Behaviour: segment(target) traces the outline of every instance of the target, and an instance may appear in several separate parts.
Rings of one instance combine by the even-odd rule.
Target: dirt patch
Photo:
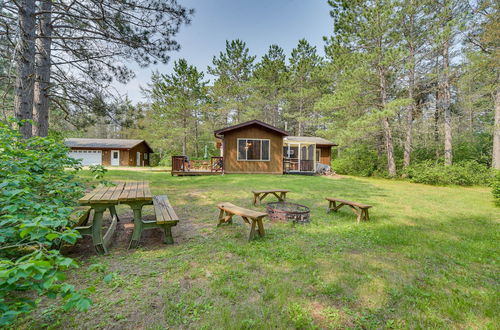
[[[132,212],[128,211],[123,213],[119,214],[119,221],[108,249],[110,254],[119,254],[128,253],[128,248],[132,235],[134,226]],[[172,227],[172,233],[175,244],[181,244],[194,239],[197,236],[205,234],[199,230],[209,226],[205,224],[198,224],[188,219],[182,217],[177,226]],[[85,258],[95,255],[95,251],[92,242],[91,236],[83,236],[74,246],[63,246],[62,253],[73,258],[81,257]],[[153,229],[148,229],[143,231],[139,246],[149,250],[165,248],[163,241],[163,230],[158,227]],[[108,228],[111,222],[111,216],[105,216],[103,220],[103,233]],[[144,215],[143,218],[147,220],[154,220],[156,215]]]
[[[335,174],[322,175],[322,177],[324,177],[330,179],[342,179],[345,177],[338,174],[335,173]]]

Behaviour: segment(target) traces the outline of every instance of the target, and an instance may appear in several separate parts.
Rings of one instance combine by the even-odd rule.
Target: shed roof
[[[63,142],[67,147],[74,148],[91,148],[114,149],[112,148],[121,149],[130,149],[134,147],[143,142],[145,143],[148,148],[152,151],[151,147],[147,143],[145,140],[135,139],[105,139],[83,138],[68,138]]]
[[[255,125],[260,126],[265,129],[275,132],[284,136],[287,136],[288,134],[287,132],[271,125],[266,123],[259,120],[254,119],[246,122],[231,126],[217,130],[214,131],[215,136],[218,137],[222,137],[225,133],[242,128],[249,126]]]
[[[319,145],[337,146],[337,144],[323,138],[319,137],[315,137],[297,136],[288,136],[284,138],[285,143],[286,142],[294,142],[313,143]]]

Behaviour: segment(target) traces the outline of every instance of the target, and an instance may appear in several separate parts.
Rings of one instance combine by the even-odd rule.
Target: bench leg
[[[95,208],[94,211],[94,216],[91,231],[92,229],[92,237],[94,249],[95,249],[97,254],[106,254],[107,252],[106,246],[104,244],[101,230],[103,218],[103,214],[106,209],[107,208]]]
[[[257,204],[258,196],[259,195],[254,193],[253,200],[253,205],[256,206]]]
[[[115,206],[114,205],[109,208],[109,209],[112,217],[116,217],[117,222],[121,221],[120,220],[117,214]]]
[[[139,244],[142,232],[143,227],[142,222],[142,205],[135,205],[133,206],[132,206],[134,217],[134,228],[131,241],[129,245],[129,249],[136,248]]]
[[[164,235],[165,233],[164,242],[166,244],[174,244],[174,240],[173,240],[171,228],[173,226],[165,225],[164,226]]]
[[[232,219],[233,215],[223,210],[220,210],[219,217],[219,223],[216,225],[219,226],[225,223],[232,223]]]
[[[220,226],[223,222],[224,214],[224,210],[220,209],[219,215],[218,219],[219,221],[217,225],[218,226]]]
[[[262,204],[262,200],[270,193],[266,193],[262,194],[259,198],[259,204]]]
[[[265,234],[264,227],[263,223],[262,218],[259,218],[258,220],[257,218],[258,230],[260,237],[263,237]]]
[[[254,240],[252,239],[255,237],[256,225],[256,221],[252,219],[251,228],[248,241]]]
[[[369,216],[368,209],[362,209],[362,220],[367,221],[369,221]]]
[[[329,205],[327,209],[327,213],[330,213],[333,209],[333,205],[334,205],[332,201],[329,201]]]
[[[362,221],[364,216],[363,214],[363,210],[361,209],[358,210],[356,207],[349,205],[350,207],[357,216],[357,223],[360,223],[361,219]]]

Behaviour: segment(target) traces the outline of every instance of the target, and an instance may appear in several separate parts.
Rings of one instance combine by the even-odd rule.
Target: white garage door
[[[81,160],[82,165],[86,166],[91,165],[101,165],[102,163],[102,152],[99,150],[73,150],[69,152],[69,156],[72,158]]]

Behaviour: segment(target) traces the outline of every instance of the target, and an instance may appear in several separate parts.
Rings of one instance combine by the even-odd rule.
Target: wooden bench
[[[133,231],[138,233],[138,237],[133,237],[129,247],[132,248],[136,247],[139,243],[142,232],[144,230],[152,228],[159,228],[163,229],[165,234],[164,241],[165,244],[173,244],[174,242],[171,231],[171,227],[176,226],[179,221],[179,218],[175,212],[168,199],[167,195],[162,195],[158,196],[153,196],[153,204],[155,212],[156,218],[155,220],[142,220],[139,225],[141,227]]]
[[[249,237],[249,241],[255,237],[257,226],[257,231],[260,237],[264,237],[265,233],[262,218],[268,215],[267,213],[260,212],[240,207],[228,202],[223,202],[225,203],[220,203],[216,206],[220,209],[219,218],[219,222],[217,226],[219,226],[225,223],[232,223],[232,217],[235,215],[241,216],[245,222],[251,226]]]
[[[369,219],[368,209],[372,207],[372,206],[345,200],[337,198],[326,198],[329,202],[328,212],[333,211],[335,212],[343,206],[346,205],[350,207],[353,212],[357,215],[357,222],[364,221],[368,221]]]
[[[252,192],[254,196],[253,203],[255,207],[257,205],[257,201],[261,202],[264,198],[270,194],[272,194],[276,197],[277,197],[279,201],[285,201],[286,197],[286,194],[291,191],[290,190],[282,189],[274,189],[270,190],[256,190],[252,191]]]

